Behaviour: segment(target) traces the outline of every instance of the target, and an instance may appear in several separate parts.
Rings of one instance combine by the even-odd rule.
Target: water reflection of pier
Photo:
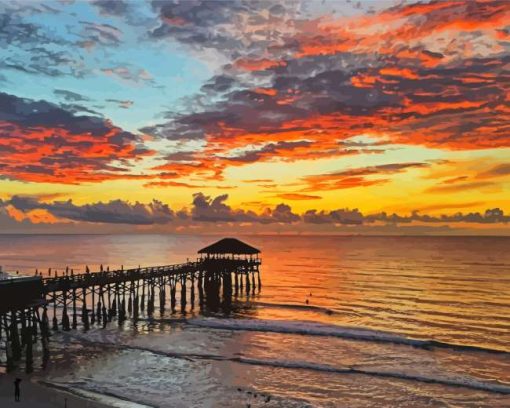
[[[89,329],[93,325],[98,324],[104,327],[115,319],[120,325],[129,317],[136,320],[142,315],[151,318],[158,302],[160,314],[164,314],[169,300],[171,313],[193,310],[197,304],[203,312],[230,312],[233,298],[243,294],[251,294],[261,287],[259,267],[261,263],[259,256],[260,251],[236,239],[226,238],[198,251],[201,256],[197,260],[180,264],[110,271],[88,272],[79,275],[68,271],[64,276],[19,278],[0,280],[0,339],[4,346],[8,370],[25,355],[26,369],[31,372],[33,363],[33,345],[40,340],[44,366],[48,359],[48,343],[51,330]]]

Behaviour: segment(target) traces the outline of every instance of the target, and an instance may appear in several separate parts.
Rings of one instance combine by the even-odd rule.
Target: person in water
[[[18,402],[20,401],[20,384],[22,380],[20,378],[16,378],[14,382],[15,390],[15,401]]]

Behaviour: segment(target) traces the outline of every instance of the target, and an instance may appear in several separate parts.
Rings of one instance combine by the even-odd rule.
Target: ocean
[[[202,313],[197,306],[184,312],[156,314],[152,320],[142,314],[140,320],[82,330],[54,333],[51,342],[51,362],[45,370],[37,369],[33,376],[47,385],[61,388],[120,407],[492,407],[510,407],[510,237],[373,237],[351,236],[243,236],[238,238],[260,249],[262,289],[234,298],[232,310]],[[102,265],[111,269],[178,263],[197,258],[196,251],[220,237],[177,235],[1,235],[0,240],[0,265],[6,270],[33,276],[36,267],[46,275],[48,268],[62,272],[66,266],[81,274],[87,264],[93,272]]]

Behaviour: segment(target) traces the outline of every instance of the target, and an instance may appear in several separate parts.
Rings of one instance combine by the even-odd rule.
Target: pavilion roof
[[[205,253],[206,254],[257,254],[261,251],[237,239],[233,238],[224,238],[206,247],[199,250],[198,253],[201,254]]]

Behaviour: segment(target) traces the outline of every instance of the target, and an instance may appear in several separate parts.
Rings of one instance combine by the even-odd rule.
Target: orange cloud
[[[451,183],[447,185],[440,185],[434,186],[426,190],[427,192],[434,193],[449,193],[462,191],[473,190],[477,190],[484,189],[488,187],[496,187],[497,185],[492,182],[485,182],[480,181],[480,182],[455,183],[453,184]]]
[[[15,220],[21,222],[27,220],[34,224],[54,224],[60,221],[48,211],[44,209],[36,209],[26,212],[20,210],[11,205],[5,207],[8,215]]]
[[[247,71],[261,71],[280,66],[285,66],[285,61],[277,61],[265,58],[259,59],[243,59],[245,58],[236,60],[234,65],[238,68]]]
[[[315,200],[322,199],[322,197],[320,196],[315,195],[311,195],[296,193],[280,193],[282,194],[277,194],[276,197],[287,200]]]
[[[174,181],[152,181],[145,184],[144,183],[144,187],[152,187],[156,188],[165,187],[180,187],[194,189],[211,188],[223,190],[235,189],[237,187],[233,186],[209,185],[190,184],[190,183]]]
[[[426,163],[414,163],[396,163],[374,166],[355,168],[332,173],[313,175],[303,177],[302,179],[308,186],[301,190],[306,192],[326,190],[334,190],[351,188],[372,186],[386,183],[390,181],[387,175],[404,172],[408,169],[417,168],[425,168],[430,166]],[[373,176],[382,176],[385,178],[373,178]]]
[[[0,123],[0,149],[9,153],[0,157],[1,173],[5,176],[26,181],[45,182],[53,182],[67,184],[75,184],[83,182],[96,182],[115,179],[134,179],[147,177],[130,173],[129,167],[124,167],[132,160],[136,160],[155,152],[138,150],[135,145],[128,140],[122,142],[122,130],[113,127],[101,135],[93,135],[89,133],[74,133],[65,129],[36,127],[32,128],[23,128],[15,124],[4,121]],[[114,161],[125,165],[123,167],[113,166]]]

